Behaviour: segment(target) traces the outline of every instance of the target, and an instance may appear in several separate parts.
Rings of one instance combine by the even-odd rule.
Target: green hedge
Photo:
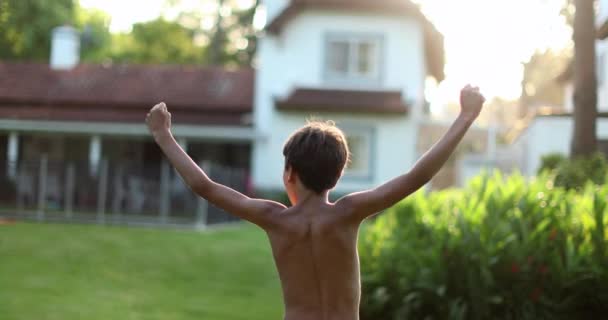
[[[608,163],[605,157],[602,153],[596,153],[589,156],[583,156],[570,159],[560,154],[549,154],[542,157],[541,166],[538,172],[540,174],[549,174],[554,180],[556,186],[563,187],[567,189],[582,189],[588,182],[592,182],[598,185],[602,185],[606,182],[606,178],[608,171]]]
[[[580,193],[554,187],[552,179],[548,175],[529,182],[521,176],[503,177],[498,173],[493,176],[480,176],[464,189],[413,195],[365,226],[360,242],[363,293],[361,311],[362,319],[596,319],[608,316],[608,266],[606,240],[608,186],[587,185]]]

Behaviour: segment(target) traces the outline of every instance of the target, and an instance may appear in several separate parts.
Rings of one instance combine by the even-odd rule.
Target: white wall
[[[599,26],[605,22],[608,17],[608,0],[600,0],[599,3],[599,7],[597,12],[596,23]]]
[[[399,116],[351,115],[347,114],[322,114],[322,118],[335,120],[339,125],[373,128],[376,132],[376,144],[373,180],[366,182],[342,181],[336,189],[340,192],[366,188],[387,180],[409,168],[415,160],[416,128],[424,95],[425,63],[422,29],[415,20],[400,16],[331,13],[319,11],[305,11],[290,22],[279,36],[267,36],[261,38],[258,55],[259,69],[256,75],[256,90],[254,116],[256,130],[265,137],[255,144],[253,155],[253,181],[259,189],[282,189],[283,156],[282,151],[283,144],[291,132],[304,124],[307,114],[275,111],[274,100],[287,97],[295,87],[339,88],[324,81],[324,50],[325,38],[328,33],[363,33],[383,36],[384,48],[382,79],[380,85],[370,89],[401,90],[406,99],[415,104],[409,115]]]
[[[608,44],[605,40],[597,41],[596,50],[596,55],[597,57],[596,62],[597,66],[596,68],[597,72],[598,86],[598,111],[603,112],[608,112]]]
[[[271,21],[279,14],[285,9],[291,0],[263,0],[262,6],[263,5],[266,11],[267,21]]]
[[[362,116],[339,114],[323,114],[323,119],[333,119],[348,135],[349,131],[360,129],[374,129],[375,140],[371,145],[371,170],[372,174],[371,179],[343,178],[335,189],[339,192],[347,192],[360,190],[387,181],[400,173],[404,173],[412,165],[414,160],[416,132],[411,120],[407,120],[407,116],[394,117],[386,116]],[[279,189],[283,187],[282,176],[284,165],[284,158],[282,154],[283,145],[291,133],[305,124],[307,114],[299,113],[283,113],[274,115],[273,132],[263,141],[256,142],[254,161],[254,182],[257,188],[266,189]]]
[[[560,153],[564,155],[568,155],[570,151],[570,147],[573,129],[573,121],[571,117],[565,117],[537,117],[528,129],[526,133],[520,137],[525,145],[525,157],[522,170],[526,175],[530,176],[535,175],[540,167],[542,156],[552,153]],[[599,140],[608,140],[608,118],[599,118],[597,122],[597,136]]]

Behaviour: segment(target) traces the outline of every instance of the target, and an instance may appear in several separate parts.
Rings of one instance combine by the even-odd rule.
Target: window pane
[[[329,54],[328,52],[329,71],[333,73],[344,74],[348,74],[349,54],[349,46],[347,42],[342,42],[334,41],[329,43]]]
[[[347,137],[347,140],[351,154],[351,161],[346,170],[348,174],[353,175],[365,175],[369,174],[369,158],[370,154],[369,145],[369,140],[365,136],[361,135],[351,135]]]
[[[369,42],[362,42],[357,45],[358,54],[357,69],[357,73],[363,75],[373,75],[375,72],[375,66],[376,60],[375,47],[373,43]]]

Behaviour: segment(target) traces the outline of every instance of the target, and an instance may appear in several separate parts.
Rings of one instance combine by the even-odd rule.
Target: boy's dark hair
[[[285,157],[285,168],[291,167],[295,172],[304,186],[318,194],[326,190],[330,190],[336,185],[349,158],[349,152],[347,142],[343,133],[333,122],[309,121],[306,126],[302,127],[291,135],[284,146],[283,153]]]

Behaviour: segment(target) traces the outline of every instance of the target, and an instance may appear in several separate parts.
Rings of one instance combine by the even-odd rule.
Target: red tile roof
[[[277,101],[276,106],[277,109],[287,111],[309,111],[332,112],[363,113],[394,114],[405,114],[409,110],[408,106],[404,103],[401,92],[397,91],[372,91],[330,90],[303,88],[300,88],[293,91],[286,99]]]
[[[424,31],[425,45],[428,73],[434,77],[437,81],[441,81],[445,78],[444,69],[445,60],[444,49],[444,39],[442,35],[420,10],[419,6],[408,0],[291,0],[290,4],[269,23],[266,28],[270,33],[278,34],[292,19],[303,11],[309,9],[352,11],[382,13],[411,16],[421,21]]]
[[[218,67],[203,68],[190,66],[128,65],[80,65],[71,70],[63,71],[51,70],[46,64],[32,63],[0,63],[0,117],[5,118],[98,121],[140,121],[150,107],[159,101],[166,101],[176,121],[183,121],[192,123],[214,119],[221,122],[229,121],[236,122],[245,115],[252,112],[254,79],[254,72],[251,68],[231,71]]]

